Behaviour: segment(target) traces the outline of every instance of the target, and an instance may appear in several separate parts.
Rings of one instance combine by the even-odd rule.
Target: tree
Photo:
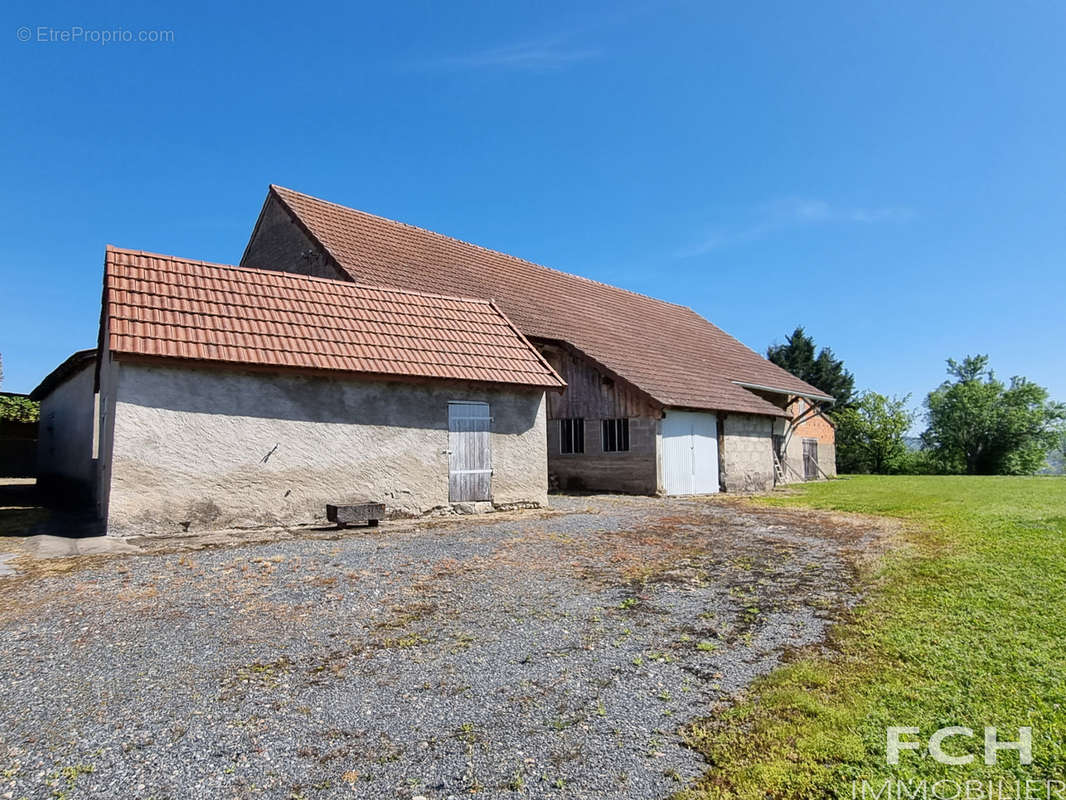
[[[788,337],[784,345],[771,345],[767,350],[767,359],[836,399],[835,409],[842,409],[850,406],[854,398],[854,376],[845,369],[842,361],[837,359],[830,348],[823,348],[815,355],[816,346],[812,338],[807,334],[801,325]]]
[[[949,380],[929,394],[925,402],[929,426],[923,434],[923,443],[929,448],[943,470],[971,474],[1031,474],[1043,466],[1049,452],[1060,440],[1066,415],[1066,405],[1050,402],[1047,390],[1023,377],[1013,377],[1009,386],[998,380],[988,365],[988,355],[965,357],[961,363],[948,358],[948,372],[954,380]]]
[[[854,404],[835,413],[837,458],[838,469],[843,472],[865,472],[883,474],[897,470],[908,453],[904,437],[913,423],[914,414],[906,408],[910,395],[899,398],[890,398],[876,392],[868,391],[860,395]]]
[[[39,417],[39,403],[24,396],[0,393],[0,421],[13,422],[36,422]],[[2,362],[2,357],[0,357],[0,386],[2,386],[3,375]]]

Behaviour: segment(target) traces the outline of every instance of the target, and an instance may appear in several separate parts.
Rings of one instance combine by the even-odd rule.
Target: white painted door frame
[[[710,494],[719,492],[718,444],[717,435],[717,415],[713,413],[682,411],[667,409],[661,426],[661,454],[664,492],[670,495]]]

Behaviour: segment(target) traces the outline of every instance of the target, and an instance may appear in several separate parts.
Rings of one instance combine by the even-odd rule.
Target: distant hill
[[[1060,449],[1049,454],[1047,466],[1039,471],[1037,474],[1066,475],[1066,454]],[[907,450],[914,451],[918,451],[922,449],[922,441],[920,437],[916,436],[907,436],[903,437]]]
[[[1048,466],[1044,469],[1040,471],[1040,474],[1052,474],[1061,475],[1066,474],[1066,455],[1061,449],[1051,453],[1048,458]]]

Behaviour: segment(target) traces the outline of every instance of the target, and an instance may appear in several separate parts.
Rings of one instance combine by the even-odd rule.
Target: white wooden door
[[[674,495],[709,494],[719,492],[717,429],[716,414],[667,410],[662,426],[662,457],[664,488],[667,494]]]
[[[466,502],[489,501],[491,497],[491,418],[488,404],[477,402],[449,402],[448,407],[449,435],[449,502]]]

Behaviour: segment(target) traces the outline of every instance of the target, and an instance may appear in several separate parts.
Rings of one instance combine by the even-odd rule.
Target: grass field
[[[924,785],[925,796],[1018,798],[1016,781],[1037,781],[1034,797],[1047,797],[1047,780],[1066,780],[1066,478],[962,477],[860,477],[804,486],[797,495],[770,498],[767,503],[891,516],[904,520],[900,545],[867,572],[867,600],[836,630],[829,655],[800,657],[762,681],[722,720],[691,728],[691,743],[706,754],[712,766],[700,787],[682,794],[683,798],[783,798],[858,797],[883,789],[888,780],[891,797]],[[951,738],[943,746],[951,755],[976,754],[968,766],[940,765],[925,753],[903,752],[897,767],[886,764],[886,726],[918,726],[923,743],[938,728],[961,725],[975,730],[974,738]],[[983,763],[983,728],[996,725],[1001,740],[1016,740],[1019,726],[1032,727],[1033,763],[1022,767],[1016,752],[1002,752],[993,767]]]

